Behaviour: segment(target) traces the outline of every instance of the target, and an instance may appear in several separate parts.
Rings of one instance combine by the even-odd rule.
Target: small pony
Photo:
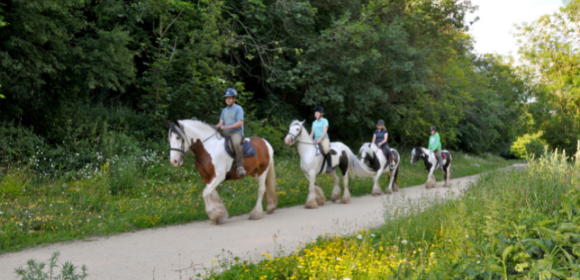
[[[439,166],[440,163],[438,162],[435,154],[433,151],[420,147],[416,147],[412,149],[411,158],[411,164],[415,164],[419,159],[423,159],[425,164],[426,169],[429,171],[428,179],[425,185],[427,189],[436,187],[436,179],[433,173]],[[445,182],[444,187],[449,187],[450,183],[449,182],[451,178],[451,167],[452,157],[448,150],[442,150],[441,154],[444,173]]]
[[[389,174],[389,186],[385,189],[385,193],[390,194],[393,192],[398,192],[399,186],[397,182],[396,182],[399,171],[400,156],[396,150],[391,148],[391,154],[393,162],[389,164],[383,151],[374,143],[367,143],[369,142],[363,144],[359,151],[361,157],[361,161],[374,171],[377,173],[373,176],[374,183],[372,193],[373,196],[378,196],[383,193],[378,181],[383,172]]]

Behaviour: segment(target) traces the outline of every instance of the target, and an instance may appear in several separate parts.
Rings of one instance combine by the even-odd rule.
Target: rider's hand
[[[320,144],[321,140],[320,139],[315,141],[317,143],[315,144]]]

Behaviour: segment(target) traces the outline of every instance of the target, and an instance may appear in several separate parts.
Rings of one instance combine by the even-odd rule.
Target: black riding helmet
[[[435,126],[431,126],[430,131],[436,131],[436,127]]]
[[[221,97],[223,98],[232,97],[236,97],[237,99],[237,92],[236,90],[232,88],[228,88],[227,90],[226,88],[225,94]]]
[[[316,112],[324,113],[324,111],[323,107],[319,106],[315,106],[313,111]]]
[[[381,125],[379,126],[384,126],[385,123],[384,122],[382,119],[379,119],[376,125],[378,126]]]

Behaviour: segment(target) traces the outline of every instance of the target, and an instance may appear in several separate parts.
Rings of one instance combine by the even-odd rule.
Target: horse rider
[[[315,143],[319,145],[322,153],[327,163],[326,173],[332,172],[332,161],[330,152],[330,142],[328,134],[327,135],[329,123],[327,119],[323,117],[324,113],[324,109],[320,106],[316,106],[314,109],[314,115],[316,119],[313,123],[311,132],[310,137],[314,137]]]
[[[387,161],[387,164],[390,165],[391,155],[391,151],[389,146],[387,142],[388,140],[388,132],[384,126],[384,122],[381,118],[376,124],[377,128],[378,129],[374,132],[373,137],[372,143],[375,143],[383,152],[386,157]]]
[[[235,102],[237,98],[237,91],[232,88],[228,88],[223,96],[227,105],[222,111],[221,114],[219,123],[213,127],[217,129],[223,129],[223,135],[231,139],[232,144],[235,155],[235,162],[237,166],[237,175],[241,177],[246,175],[243,159],[243,150],[241,145],[244,138],[244,127],[243,129],[244,113],[243,108]]]
[[[431,135],[429,139],[429,145],[428,149],[434,152],[439,163],[439,168],[442,172],[443,170],[443,164],[441,154],[441,143],[439,134],[436,132],[436,128],[435,126],[431,126],[430,131]]]

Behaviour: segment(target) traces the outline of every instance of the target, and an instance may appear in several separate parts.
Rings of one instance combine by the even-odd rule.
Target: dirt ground
[[[368,196],[352,198],[351,203],[346,205],[329,202],[324,206],[314,210],[307,210],[301,206],[279,209],[272,215],[265,215],[263,219],[255,221],[248,220],[248,214],[229,218],[224,224],[217,226],[211,225],[209,221],[195,222],[182,225],[146,230],[107,237],[97,237],[87,240],[53,244],[45,247],[34,248],[18,252],[0,255],[0,279],[16,279],[14,268],[25,265],[27,261],[32,258],[38,261],[47,261],[55,250],[60,252],[59,264],[71,260],[76,267],[84,264],[88,267],[89,279],[187,279],[203,270],[217,265],[211,260],[217,260],[217,256],[223,256],[231,254],[247,259],[259,260],[262,253],[279,254],[288,254],[294,252],[297,246],[313,240],[321,234],[348,234],[365,228],[376,227],[385,221],[385,207],[395,200],[401,201],[435,195],[442,197],[452,195],[456,196],[478,179],[477,175],[452,180],[451,188],[443,188],[443,183],[439,182],[436,189],[425,189],[424,185],[401,189],[398,193],[376,197]]]

